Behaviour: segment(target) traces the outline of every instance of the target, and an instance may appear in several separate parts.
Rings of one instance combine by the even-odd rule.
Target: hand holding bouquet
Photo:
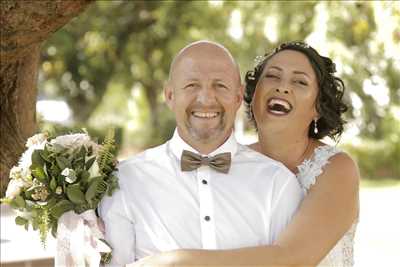
[[[104,263],[109,260],[111,250],[104,240],[94,211],[101,200],[106,194],[110,196],[118,186],[117,178],[113,173],[116,169],[115,150],[113,132],[108,133],[102,145],[92,141],[86,133],[59,136],[51,139],[45,134],[38,134],[28,139],[27,144],[27,149],[23,154],[17,166],[13,167],[10,172],[10,181],[6,192],[6,196],[2,201],[20,212],[15,220],[17,225],[23,225],[27,230],[30,224],[34,230],[39,230],[41,241],[45,245],[47,235],[50,231],[57,240],[57,249],[56,264],[65,266],[82,265],[98,266],[101,256]]]

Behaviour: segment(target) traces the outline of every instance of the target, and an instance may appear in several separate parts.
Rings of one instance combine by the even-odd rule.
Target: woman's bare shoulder
[[[329,160],[329,164],[327,164],[323,172],[317,181],[321,183],[325,183],[330,186],[334,185],[340,188],[347,187],[354,188],[358,188],[359,184],[360,177],[359,170],[357,164],[350,155],[345,152],[341,152],[332,156]]]

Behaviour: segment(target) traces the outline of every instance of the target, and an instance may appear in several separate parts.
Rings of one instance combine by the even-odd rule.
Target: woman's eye
[[[297,80],[296,82],[302,85],[306,86],[309,84],[306,82],[301,80]]]

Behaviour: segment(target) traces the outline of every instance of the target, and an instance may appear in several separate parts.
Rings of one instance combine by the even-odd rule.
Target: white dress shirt
[[[114,193],[112,197],[105,197],[101,203],[99,210],[106,227],[106,238],[113,248],[112,266],[120,266],[159,252],[183,248],[214,249],[225,249],[272,244],[279,234],[289,222],[297,209],[304,195],[294,175],[282,164],[237,143],[233,133],[226,142],[207,156],[213,156],[220,153],[231,152],[232,163],[228,174],[220,173],[207,166],[202,166],[195,171],[182,172],[180,168],[180,159],[183,149],[199,153],[182,140],[176,130],[173,138],[164,144],[147,150],[120,163],[118,167],[118,174],[120,189]]]

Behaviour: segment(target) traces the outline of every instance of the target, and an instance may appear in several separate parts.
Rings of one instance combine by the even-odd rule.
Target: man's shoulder
[[[118,166],[118,170],[123,170],[129,168],[127,169],[137,166],[143,166],[143,164],[150,163],[155,163],[162,160],[163,158],[167,157],[167,143],[163,144],[155,147],[149,148],[137,154],[131,156],[126,159],[119,162]]]
[[[252,162],[256,163],[263,164],[281,169],[285,171],[289,171],[284,164],[265,155],[256,151],[245,145],[239,144],[238,145],[238,155],[237,160],[239,161],[248,162]]]

